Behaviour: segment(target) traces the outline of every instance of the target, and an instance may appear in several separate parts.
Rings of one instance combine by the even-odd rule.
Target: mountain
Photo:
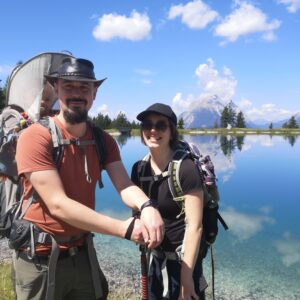
[[[185,128],[209,128],[214,127],[216,123],[220,124],[220,117],[223,110],[224,106],[217,96],[213,96],[215,97],[203,100],[199,103],[195,104],[193,108],[179,115],[179,119],[183,117]]]
[[[224,108],[224,105],[218,96],[214,96],[214,97],[202,100],[202,101],[197,103],[190,109],[180,114],[177,118],[183,118],[185,128],[189,129],[194,128],[213,128],[216,124],[220,125],[220,120],[221,114]],[[263,119],[252,121],[246,119],[246,127],[249,128],[261,128],[259,129],[269,128],[270,121]],[[278,121],[273,121],[273,128],[281,128],[284,123],[289,121],[290,118]],[[233,109],[237,112],[240,111],[239,107],[231,101],[230,104]],[[295,117],[298,125],[300,126],[300,112],[295,115]]]

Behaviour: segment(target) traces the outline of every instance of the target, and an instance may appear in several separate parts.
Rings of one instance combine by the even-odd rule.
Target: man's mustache
[[[85,103],[83,104],[87,105],[87,100],[83,98],[69,98],[65,100],[67,101],[66,102],[68,106],[72,103]]]

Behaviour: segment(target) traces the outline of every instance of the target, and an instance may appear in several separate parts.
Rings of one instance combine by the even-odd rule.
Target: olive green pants
[[[55,281],[55,300],[95,300],[95,295],[89,260],[86,249],[76,254],[75,256],[58,259],[56,268]],[[13,271],[15,283],[15,288],[18,300],[45,300],[46,298],[47,285],[48,259],[46,258],[37,257],[32,260],[24,258],[24,253],[21,257],[14,254],[13,261]],[[99,271],[103,274],[99,266]]]

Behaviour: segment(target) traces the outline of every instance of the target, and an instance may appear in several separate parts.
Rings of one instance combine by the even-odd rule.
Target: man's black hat
[[[94,67],[93,63],[88,60],[80,58],[66,58],[56,72],[49,75],[45,75],[45,77],[49,82],[52,86],[58,79],[61,79],[75,81],[79,81],[92,82],[99,87],[103,82],[106,78],[99,80],[95,79]]]
[[[162,115],[168,118],[176,125],[177,125],[177,118],[170,106],[160,103],[155,103],[142,112],[137,115],[137,119],[140,121],[143,121],[146,116],[152,113],[154,113]]]

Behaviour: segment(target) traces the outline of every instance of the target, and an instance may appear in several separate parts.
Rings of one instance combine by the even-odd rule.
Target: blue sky
[[[255,120],[263,118],[272,121],[286,118],[300,111],[300,0],[262,0],[248,1],[210,0],[180,1],[175,0],[147,1],[142,0],[120,1],[89,0],[85,1],[57,0],[48,1],[34,0],[20,1],[22,0],[1,1],[1,17],[0,78],[3,84],[13,66],[20,60],[24,61],[42,52],[69,50],[75,56],[93,60],[97,78],[109,77],[100,88],[92,110],[92,115],[98,112],[107,113],[114,118],[120,110],[125,113],[132,121],[136,115],[154,102],[161,102],[171,105],[177,114],[190,109],[204,100],[216,95],[225,103],[232,99],[242,110],[248,119]]]

